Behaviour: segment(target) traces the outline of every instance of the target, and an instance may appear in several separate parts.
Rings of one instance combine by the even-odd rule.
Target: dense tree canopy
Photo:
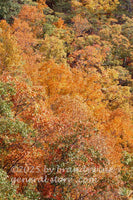
[[[0,0],[0,7],[0,119],[0,199],[22,199],[27,200],[31,199],[72,200],[86,200],[90,199],[103,200],[127,200],[133,198],[132,194],[133,134],[133,111],[133,30],[133,1],[129,0],[106,0],[106,2],[102,0],[60,0],[56,1],[50,0]]]

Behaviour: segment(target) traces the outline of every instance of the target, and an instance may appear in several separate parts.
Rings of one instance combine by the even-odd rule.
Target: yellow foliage
[[[2,68],[1,67],[1,72],[6,71],[13,72],[13,71],[21,66],[22,66],[22,62],[20,54],[21,53],[18,47],[15,39],[11,33],[11,31],[10,26],[5,22],[7,21],[2,20],[0,23],[0,61]]]
[[[66,54],[64,45],[63,40],[60,39],[55,36],[49,36],[47,35],[44,41],[43,43],[42,41],[42,45],[40,49],[41,52],[44,60],[47,61],[51,59],[52,59],[57,63],[65,63],[66,61]]]
[[[74,6],[79,7],[84,6],[92,12],[99,12],[101,11],[106,12],[110,12],[116,8],[119,3],[119,1],[117,0],[105,0],[107,1],[103,0],[81,0],[80,2],[76,0],[73,0],[72,3]]]

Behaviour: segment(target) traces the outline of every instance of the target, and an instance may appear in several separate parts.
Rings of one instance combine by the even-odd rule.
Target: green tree
[[[12,185],[11,181],[8,179],[8,175],[7,174],[4,170],[0,169],[0,199],[7,200],[7,199],[10,200],[18,200],[16,199],[22,200],[26,200],[28,199],[21,194],[17,193],[17,189],[16,191],[17,187],[13,185]]]
[[[7,22],[11,23],[13,22],[13,18],[18,14],[20,10],[22,5],[26,3],[31,3],[31,0],[5,0],[7,1],[3,0],[0,0],[0,19],[4,19],[8,21]]]

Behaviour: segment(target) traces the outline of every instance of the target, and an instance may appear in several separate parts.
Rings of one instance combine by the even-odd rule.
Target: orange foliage
[[[79,50],[76,50],[69,55],[69,62],[67,59],[63,36],[48,36],[43,39],[43,26],[45,22],[45,17],[42,10],[46,5],[44,0],[38,0],[38,6],[24,5],[17,18],[16,17],[11,27],[3,20],[0,24],[0,35],[2,39],[0,42],[0,57],[3,73],[0,78],[4,83],[13,82],[16,93],[11,97],[13,117],[12,121],[18,120],[26,124],[31,130],[25,139],[19,132],[15,135],[10,136],[8,132],[2,137],[15,137],[16,141],[9,144],[6,155],[3,150],[1,160],[5,169],[12,177],[31,178],[37,178],[46,176],[43,170],[44,164],[55,166],[57,164],[61,165],[65,163],[67,167],[74,166],[81,168],[84,166],[89,168],[102,169],[105,167],[112,168],[114,172],[106,172],[100,173],[97,171],[93,174],[86,173],[81,174],[81,178],[88,178],[86,185],[79,182],[80,175],[70,174],[74,176],[72,182],[75,186],[69,191],[70,184],[64,186],[47,183],[41,183],[37,182],[38,188],[44,198],[54,198],[58,200],[62,200],[62,191],[66,194],[68,199],[83,199],[80,197],[90,198],[102,191],[100,188],[105,187],[110,191],[113,184],[107,180],[110,180],[121,183],[117,178],[122,166],[121,159],[123,150],[127,150],[132,148],[132,135],[131,114],[127,105],[130,97],[130,93],[129,88],[119,86],[118,83],[119,74],[114,73],[119,69],[106,69],[102,65],[106,57],[110,50],[108,47],[104,48],[98,44],[91,46],[86,46]],[[78,15],[72,19],[74,23],[73,28],[76,33],[75,36],[78,37],[91,27],[87,19]],[[33,83],[29,86],[22,77],[18,80],[17,78],[13,78],[9,69],[17,67],[20,63],[21,58],[26,72]],[[37,165],[40,168],[32,173],[19,172],[11,169],[20,165],[21,167],[33,166],[35,170]],[[60,18],[54,25],[61,30],[66,28],[63,20]],[[93,177],[99,181],[92,184],[88,180]],[[19,183],[19,190],[23,189],[26,183]],[[72,42],[73,49],[78,49],[75,42]],[[92,6],[86,1],[81,1],[86,6]],[[63,178],[67,177],[66,169],[62,174]],[[58,38],[57,50],[54,41]],[[59,53],[58,63],[55,63]],[[42,53],[40,47],[38,48],[40,44],[42,47]],[[3,74],[4,70],[9,72]],[[49,46],[50,51],[46,52]],[[54,52],[51,51],[52,46],[54,50]],[[126,93],[123,98],[124,90]],[[61,62],[64,58],[65,62]],[[102,180],[106,180],[103,184]],[[79,5],[81,3],[75,2]]]
[[[43,29],[43,24],[45,21],[45,17],[43,13],[43,12],[40,11],[37,7],[33,6],[24,5],[21,10],[19,14],[19,19],[23,20],[23,21],[27,22],[32,29],[32,32],[34,35],[35,38],[37,36],[38,37],[42,35]],[[30,42],[30,37],[29,40]]]
[[[60,17],[59,20],[57,22],[53,23],[57,28],[63,28],[61,29],[65,28],[64,21],[64,19],[63,21]]]
[[[47,7],[47,6],[46,2],[45,4],[46,0],[39,0],[37,1],[38,3],[38,8],[42,10],[43,9],[46,7]]]

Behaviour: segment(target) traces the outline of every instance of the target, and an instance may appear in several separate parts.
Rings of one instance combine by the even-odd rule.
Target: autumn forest
[[[133,195],[133,91],[133,0],[0,0],[0,200],[122,200],[133,200]]]

